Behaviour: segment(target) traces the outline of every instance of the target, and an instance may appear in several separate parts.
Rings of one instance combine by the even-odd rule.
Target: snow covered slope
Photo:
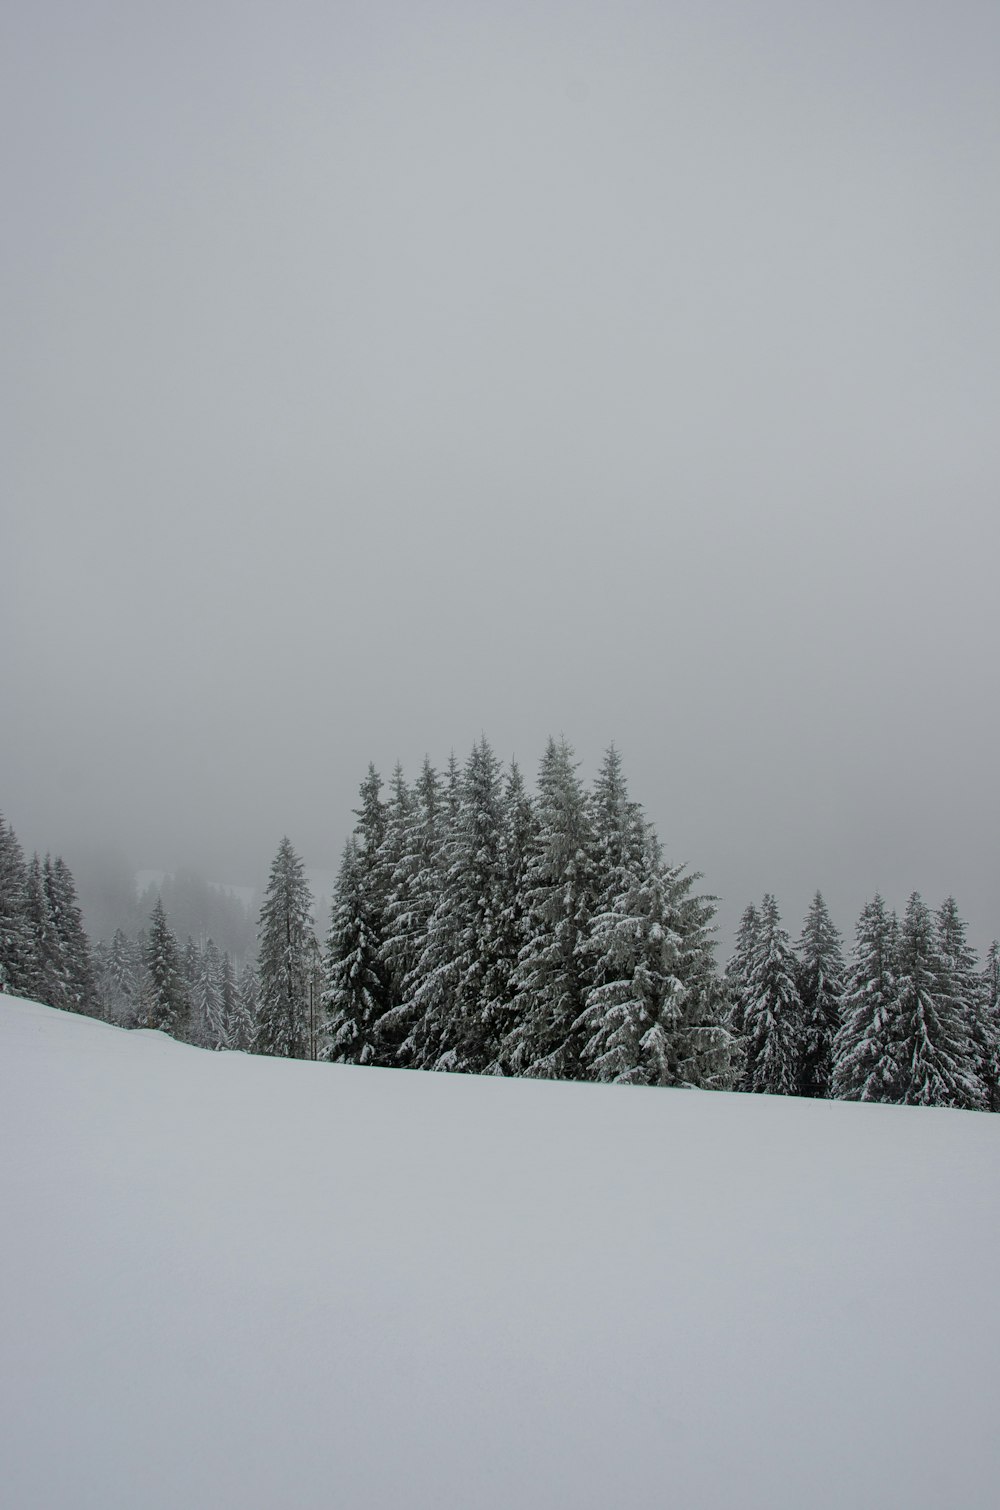
[[[568,1507],[974,1507],[1000,1504],[997,1408],[1000,1117],[707,1094],[500,1081],[293,1063],[195,1051],[155,1034],[133,1033],[0,997],[0,1502],[14,1510],[391,1507]]]

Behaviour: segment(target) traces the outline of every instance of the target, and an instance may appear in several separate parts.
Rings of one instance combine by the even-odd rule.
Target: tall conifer
[[[841,1025],[833,1041],[831,1091],[835,1098],[880,1102],[902,1101],[904,1092],[897,962],[898,922],[895,914],[888,911],[880,894],[863,908],[856,927],[854,946],[846,972]]]
[[[273,862],[260,915],[258,933],[259,1007],[254,1052],[291,1058],[305,1058],[307,1043],[308,980],[310,963],[309,942],[312,935],[312,898],[302,862],[286,836],[282,839]]]
[[[830,1096],[832,1071],[832,1044],[840,1026],[844,987],[844,966],[840,936],[833,923],[821,893],[817,890],[807,913],[798,945],[798,980],[803,1010],[803,1057],[800,1074],[799,1094],[812,1097]]]
[[[765,895],[759,913],[757,935],[751,959],[743,1006],[745,1063],[743,1089],[776,1094],[796,1094],[799,1088],[804,1044],[803,1010],[796,977],[796,959],[787,933],[782,926],[776,901],[772,895]]]

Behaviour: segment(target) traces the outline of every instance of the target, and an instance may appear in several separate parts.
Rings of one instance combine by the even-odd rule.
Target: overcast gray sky
[[[1000,928],[997,651],[1000,524],[1000,8],[994,3],[459,3],[107,4],[9,0],[0,19],[0,150],[3,154],[0,805],[26,846],[74,851],[97,839],[121,845],[139,866],[196,865],[233,882],[263,873],[284,831],[313,866],[335,866],[365,766],[464,756],[481,731],[532,776],[550,730],[572,740],[588,778],[612,738],[671,855],[703,870],[729,928],[747,900],[773,889],[793,929],[818,885],[846,931],[868,895],[956,894],[981,946]]]

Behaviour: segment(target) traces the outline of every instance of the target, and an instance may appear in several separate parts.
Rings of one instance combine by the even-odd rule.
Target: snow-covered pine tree
[[[518,961],[530,935],[527,905],[527,872],[538,829],[535,809],[517,762],[512,760],[502,796],[504,817],[500,865],[500,909],[497,931],[497,970],[503,981],[503,1007],[497,1010],[492,1027],[494,1050],[488,1072],[506,1075],[513,1072],[513,1064],[523,1059],[521,1032],[523,1002],[518,1004],[514,980]]]
[[[900,1008],[896,965],[898,925],[895,913],[888,911],[880,894],[864,907],[857,923],[852,954],[845,975],[841,1025],[835,1037],[832,1049],[831,1095],[837,1099],[882,1102],[901,1102],[904,1093],[903,1072],[900,1060],[901,1045]]]
[[[654,1045],[660,1067],[658,1083],[721,1090],[733,1089],[743,1068],[738,1048],[728,1026],[729,1000],[716,963],[716,923],[715,898],[692,891],[695,883],[702,878],[697,872],[688,873],[683,865],[665,870],[667,893],[667,920],[678,942],[677,970],[683,989],[673,997],[673,1015],[663,1023],[663,1044]]]
[[[53,921],[42,864],[36,851],[27,867],[26,894],[27,912],[32,933],[31,972],[26,993],[39,1002],[63,1009],[69,1009],[69,996],[65,989],[65,969],[60,941]]]
[[[169,927],[162,902],[158,896],[151,915],[145,955],[147,973],[143,1026],[184,1038],[189,1031],[190,1007],[177,941]]]
[[[983,970],[980,977],[980,1011],[989,1041],[992,1045],[992,1058],[983,1077],[988,1099],[989,1110],[995,1112],[1000,1111],[1000,941],[994,939],[987,952]]]
[[[483,736],[470,754],[463,773],[448,851],[449,862],[438,905],[430,921],[427,950],[421,964],[424,986],[434,988],[436,974],[443,973],[443,987],[438,999],[447,1006],[439,1026],[437,1067],[480,1073],[494,1061],[499,1048],[497,1030],[504,1022],[511,989],[501,952],[503,889],[504,809],[501,768],[487,740]]]
[[[426,757],[415,790],[406,839],[390,877],[384,919],[383,958],[394,984],[394,1001],[380,1018],[381,1035],[396,1044],[396,1063],[413,1066],[419,1054],[419,1014],[413,1000],[421,985],[420,963],[427,944],[428,932],[442,892],[445,823],[441,780]]]
[[[236,977],[231,956],[228,951],[222,951],[220,959],[219,976],[219,1016],[220,1026],[219,1039],[215,1046],[219,1049],[232,1049],[238,1047],[239,1027],[239,997]]]
[[[199,993],[203,952],[199,947],[192,935],[188,934],[181,952],[181,967],[189,1006],[187,1031],[184,1036],[197,1046],[204,1046],[205,1026],[199,1008]]]
[[[623,890],[600,901],[601,911],[591,920],[587,944],[593,959],[593,977],[579,1025],[588,1036],[581,1052],[581,1064],[593,1079],[643,1085],[668,1083],[671,1049],[683,987],[679,976],[680,942],[670,920],[669,875],[657,856],[658,844],[650,834],[648,865],[623,877]]]
[[[970,1104],[984,1110],[989,1107],[989,1080],[995,1049],[983,1007],[977,955],[967,941],[965,923],[960,914],[954,897],[948,896],[934,916],[939,998],[949,1017],[961,1027],[971,1052],[969,1068],[978,1085],[976,1097]]]
[[[359,851],[370,867],[374,868],[385,838],[388,817],[386,805],[381,796],[383,782],[373,763],[369,763],[368,772],[360,788],[360,807],[354,810],[356,819],[355,832],[359,842]]]
[[[134,1027],[139,1020],[141,987],[141,951],[119,927],[113,935],[108,955],[105,982],[105,1014],[109,1020],[126,1027]]]
[[[807,913],[798,945],[798,981],[804,1016],[804,1050],[798,1094],[809,1097],[829,1097],[831,1090],[833,1040],[840,1026],[844,986],[844,965],[840,935],[833,923],[821,893],[817,890]]]
[[[367,889],[378,914],[384,984],[382,1010],[372,1025],[373,1064],[392,1065],[398,1062],[400,1048],[405,1035],[405,1021],[396,1010],[401,1002],[406,968],[405,947],[398,947],[394,936],[394,912],[407,906],[416,799],[406,784],[401,766],[397,761],[389,787],[389,796],[382,813],[382,838],[368,862]]]
[[[796,960],[788,934],[782,926],[775,898],[769,894],[764,897],[759,911],[757,939],[751,960],[743,1006],[745,1067],[742,1088],[754,1092],[794,1095],[798,1089],[803,1050],[803,1012],[796,977]]]
[[[209,938],[198,956],[198,969],[193,998],[193,1013],[196,1025],[195,1041],[204,1047],[215,1050],[226,1047],[222,995],[222,957],[213,939]]]
[[[425,937],[420,941],[418,958],[405,983],[406,998],[402,1004],[410,1021],[402,1052],[402,1061],[416,1068],[431,1070],[460,1068],[456,1045],[453,1041],[458,1018],[460,899],[458,882],[461,866],[460,816],[461,802],[461,778],[456,758],[452,751],[443,787],[439,844],[436,852],[434,905],[426,921]]]
[[[96,1012],[96,1006],[89,940],[84,929],[72,874],[63,859],[57,856],[53,862],[46,857],[42,872],[54,937],[57,942],[61,997],[59,1005],[70,1011],[92,1015]]]
[[[623,1083],[650,1084],[658,1075],[644,1047],[647,1035],[671,1010],[670,999],[681,986],[676,976],[677,940],[666,920],[667,906],[659,848],[636,803],[630,802],[619,752],[612,745],[605,754],[588,804],[593,837],[591,849],[594,900],[588,931],[580,946],[589,966],[590,983],[577,1025],[583,1041],[579,1059],[586,1078]]]
[[[103,1021],[114,1022],[109,1003],[110,996],[109,979],[110,943],[99,938],[92,946],[91,953],[96,1009],[96,1015]]]
[[[237,980],[236,1018],[229,1047],[242,1052],[251,1052],[257,1035],[259,1012],[259,983],[256,968],[252,963],[246,963],[241,970]]]
[[[27,871],[23,851],[14,831],[0,813],[0,992],[29,997],[32,981],[37,978],[37,962],[34,957],[33,935],[27,908]]]
[[[328,1046],[325,1057],[334,1062],[363,1064],[376,1062],[376,1025],[385,1011],[387,986],[380,939],[371,922],[370,873],[357,837],[352,837],[345,846],[332,904],[330,927],[326,943],[323,1003],[327,1019]]]
[[[592,897],[592,833],[587,801],[578,778],[573,753],[567,742],[550,739],[540,769],[536,810],[538,823],[527,868],[526,889],[528,936],[513,977],[519,1021],[513,1042],[505,1053],[515,1072],[542,1078],[578,1078],[581,1073],[580,1054],[584,1040],[580,1020],[590,982],[581,946],[588,935]]]
[[[309,940],[312,934],[312,898],[302,862],[286,836],[282,839],[272,865],[259,919],[258,946],[259,1006],[254,1052],[280,1057],[301,1058],[306,1054],[307,1034],[308,983],[310,964]]]
[[[952,998],[941,990],[942,964],[931,913],[916,891],[910,897],[899,933],[897,963],[901,1039],[898,1056],[903,1074],[903,1098],[906,1104],[963,1107],[982,1105],[983,1093],[975,1068],[975,1056],[965,1023]]]
[[[760,920],[757,908],[752,902],[744,909],[736,935],[733,952],[724,972],[724,983],[728,1006],[726,1024],[732,1037],[739,1063],[736,1067],[737,1083],[742,1085],[745,1076],[746,1004],[749,994],[750,973],[758,944]]]
[[[405,998],[401,1004],[409,1019],[408,1031],[400,1050],[400,1061],[421,1069],[457,1069],[458,1061],[450,1038],[458,1010],[457,919],[453,912],[454,893],[451,881],[459,858],[459,830],[462,795],[462,776],[457,758],[452,750],[444,779],[440,812],[440,837],[436,857],[435,877],[437,884],[434,906],[427,921],[427,932],[416,963],[404,986]]]

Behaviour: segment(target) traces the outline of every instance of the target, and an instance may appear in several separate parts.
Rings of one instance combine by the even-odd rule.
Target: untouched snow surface
[[[505,1507],[750,1507],[996,1506],[1000,1501],[997,1412],[1000,1117],[749,1097],[507,1081],[305,1064],[201,1052],[152,1033],[129,1033],[33,1004],[0,997],[0,1502],[14,1510],[330,1507]]]

